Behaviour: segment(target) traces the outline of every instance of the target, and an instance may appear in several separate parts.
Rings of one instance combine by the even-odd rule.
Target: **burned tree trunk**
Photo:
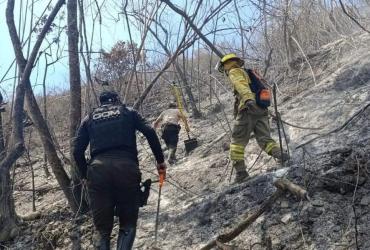
[[[73,140],[75,136],[76,131],[80,125],[81,117],[81,83],[79,58],[78,49],[78,39],[79,35],[77,25],[78,21],[77,16],[77,0],[68,0],[67,5],[68,19],[68,41],[69,61],[70,103],[69,118],[70,122],[69,129],[70,147],[70,151],[71,167],[72,171],[71,175],[73,184],[80,184],[80,179],[76,164],[73,157],[72,152]],[[73,185],[72,190],[74,196],[77,202],[84,201],[84,199],[81,199],[82,190],[81,189],[82,185]],[[87,204],[84,202],[82,202],[80,209],[76,208],[81,212],[86,210]],[[78,210],[74,209],[75,213]]]
[[[16,89],[14,105],[14,111],[12,117],[12,132],[8,150],[4,156],[0,163],[0,241],[5,241],[10,239],[15,236],[17,231],[16,222],[16,217],[14,209],[14,204],[10,187],[10,181],[9,170],[14,163],[23,153],[25,149],[24,146],[23,121],[23,112],[26,89],[33,94],[29,81],[33,66],[36,59],[42,43],[49,30],[52,23],[64,3],[64,0],[59,0],[56,4],[54,8],[50,13],[36,41],[28,60],[26,60],[22,52],[22,46],[15,26],[14,17],[14,0],[8,0],[6,10],[6,19],[10,37],[12,42],[17,63],[20,69],[21,79]]]
[[[176,61],[174,62],[176,70],[177,70],[180,76],[180,77],[184,84],[186,94],[187,94],[194,118],[200,118],[201,116],[201,114],[198,109],[196,105],[196,104],[193,93],[191,89],[191,82],[189,82],[186,73],[185,60],[186,60],[184,52],[183,53],[183,65],[184,63],[183,71],[180,66]]]
[[[69,63],[70,101],[70,113],[69,111],[70,118],[69,135],[71,140],[75,135],[75,133],[80,124],[81,118],[81,89],[80,70],[78,50],[78,40],[77,17],[77,0],[68,0],[67,4],[68,20],[68,41]]]
[[[30,82],[27,80],[26,88],[26,92],[27,106],[30,112],[30,116],[32,120],[40,135],[41,141],[49,162],[51,166],[53,172],[67,199],[70,206],[73,211],[77,211],[78,209],[77,201],[74,197],[71,191],[70,186],[71,181],[64,168],[62,162],[57,153],[57,151],[49,129],[43,117],[34,95],[32,91]]]
[[[181,68],[180,64],[175,60],[173,60],[172,64],[173,64],[181,80],[184,84],[185,88],[185,91],[189,99],[190,104],[192,108],[192,111],[194,118],[200,118],[201,114],[198,109],[191,89],[187,80],[186,74],[185,73]],[[155,32],[149,27],[149,30],[156,39],[166,53],[169,58],[173,58],[174,56],[168,48],[161,40]]]
[[[12,192],[10,182],[11,184],[10,177],[10,172],[0,168],[0,229],[1,227],[0,234],[0,242],[13,238],[17,235],[18,231],[16,224],[16,217]]]
[[[0,95],[0,100],[1,98],[0,105],[0,161],[2,161],[5,156],[5,148],[4,131],[2,121],[2,112],[6,111],[5,110],[2,106],[2,102],[3,98],[1,92]]]
[[[174,65],[180,77],[180,78],[184,84],[185,91],[189,99],[189,102],[191,106],[194,118],[200,118],[201,116],[201,114],[198,109],[190,86],[184,71],[183,71],[179,65],[176,61],[173,61]]]
[[[11,187],[11,183],[9,171],[4,170],[0,167],[0,228],[6,228],[6,230],[0,230],[0,242],[4,240],[9,238],[13,238],[17,233],[16,220],[14,205]],[[5,151],[4,134],[2,122],[2,114],[0,110],[0,162],[4,159],[5,155]],[[1,100],[3,99],[0,92]]]

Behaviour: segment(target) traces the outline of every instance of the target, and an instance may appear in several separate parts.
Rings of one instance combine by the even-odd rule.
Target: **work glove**
[[[254,100],[250,99],[246,101],[245,104],[246,109],[251,109],[253,106],[255,102]]]
[[[157,164],[157,170],[159,175],[163,174],[165,180],[166,176],[166,165],[164,161],[163,163],[161,163]]]

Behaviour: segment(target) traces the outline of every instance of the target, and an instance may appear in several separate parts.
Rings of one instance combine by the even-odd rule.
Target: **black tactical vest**
[[[90,140],[90,148],[91,156],[110,150],[122,150],[135,156],[137,156],[135,126],[135,121],[131,111],[122,105],[114,105],[110,104],[108,105],[103,105],[97,108],[90,114],[88,127]]]

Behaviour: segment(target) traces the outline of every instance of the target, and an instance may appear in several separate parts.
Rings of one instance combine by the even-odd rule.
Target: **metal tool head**
[[[187,154],[189,153],[197,147],[198,147],[198,142],[196,138],[192,138],[184,141],[185,146],[185,150]]]

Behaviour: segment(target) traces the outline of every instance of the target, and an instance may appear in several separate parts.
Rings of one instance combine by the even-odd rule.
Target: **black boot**
[[[110,250],[110,237],[100,237],[97,247],[97,250]]]
[[[249,176],[248,172],[247,174],[245,163],[244,160],[242,160],[234,161],[236,160],[232,161],[232,165],[236,172],[235,179],[234,178],[234,183],[241,183],[247,180]]]
[[[238,184],[248,180],[249,178],[249,174],[244,170],[245,171],[243,171],[238,172],[237,170],[236,175],[234,181],[234,183],[238,183]]]
[[[136,233],[136,228],[134,227],[130,227],[132,228],[121,229],[119,230],[119,234],[117,242],[117,250],[131,250],[133,245]]]
[[[289,160],[289,155],[285,152],[284,151],[282,152],[280,148],[276,147],[275,149],[274,147],[271,153],[271,156],[276,159],[282,162],[285,162]]]
[[[170,147],[169,150],[168,163],[172,165],[173,164],[176,162],[176,152],[177,148],[175,147]]]

